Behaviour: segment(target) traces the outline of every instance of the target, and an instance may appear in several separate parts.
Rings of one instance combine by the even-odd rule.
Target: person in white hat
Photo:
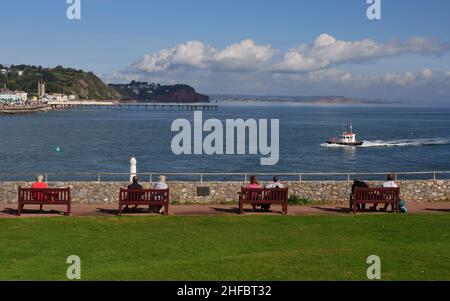
[[[159,181],[154,184],[153,189],[162,190],[168,189],[168,186],[166,182],[166,178],[164,175],[160,175],[159,177]],[[151,206],[154,207],[158,207],[156,208],[152,208],[150,209],[154,212],[163,212],[164,209],[163,206]]]
[[[160,175],[159,177],[159,181],[155,183],[153,188],[156,189],[168,189],[168,186],[166,182],[166,177],[164,175]]]

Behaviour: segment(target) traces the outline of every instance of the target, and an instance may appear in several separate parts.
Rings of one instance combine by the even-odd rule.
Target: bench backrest
[[[169,196],[169,189],[127,189],[121,188],[120,190],[119,201],[122,202],[164,202],[168,200]]]
[[[18,197],[19,201],[23,201],[30,202],[34,201],[37,202],[70,202],[71,198],[70,193],[70,188],[26,188],[18,187]]]
[[[400,197],[400,188],[368,188],[356,187],[354,193],[354,197],[355,201],[398,201]]]
[[[242,187],[241,190],[241,199],[248,202],[261,200],[268,201],[279,202],[288,200],[288,188],[248,188]]]

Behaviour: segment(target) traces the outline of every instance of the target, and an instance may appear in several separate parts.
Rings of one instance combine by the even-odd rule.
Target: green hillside
[[[19,65],[12,65],[8,70],[7,74],[0,74],[0,87],[3,88],[5,84],[9,90],[22,90],[32,95],[37,95],[37,81],[41,78],[46,82],[46,93],[61,93],[69,95],[73,94],[81,99],[104,100],[109,100],[118,99],[119,95],[111,88],[104,84],[94,73],[70,68],[64,68],[60,66],[53,68],[44,68],[39,66]],[[23,71],[23,75],[19,75],[19,71]],[[0,69],[4,66],[0,65]]]

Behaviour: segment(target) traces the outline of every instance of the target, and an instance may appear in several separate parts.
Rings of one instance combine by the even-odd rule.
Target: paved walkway
[[[170,215],[184,216],[233,215],[238,215],[238,209],[237,205],[218,205],[211,204],[207,205],[174,205],[170,206]],[[44,212],[40,213],[37,206],[26,206],[21,217],[16,216],[17,208],[17,204],[0,205],[0,218],[21,218],[61,216],[66,209],[66,206],[44,206]],[[345,205],[315,205],[313,206],[289,206],[288,211],[289,215],[341,215],[352,214]],[[74,204],[72,207],[72,216],[114,216],[117,211],[117,205],[88,205]],[[433,213],[435,214],[450,213],[450,202],[432,203],[423,203],[407,202],[409,213]],[[267,213],[251,211],[248,205],[245,211],[248,215],[260,214],[261,215],[280,214],[281,210],[281,206],[272,206],[272,212]],[[130,215],[137,216],[148,215],[143,208],[135,212],[125,213],[122,215]],[[367,211],[363,214],[384,214],[381,212],[375,212]]]

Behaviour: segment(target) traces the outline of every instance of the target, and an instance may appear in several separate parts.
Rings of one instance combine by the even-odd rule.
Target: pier
[[[204,103],[156,103],[152,102],[146,103],[127,103],[111,102],[103,101],[105,102],[87,101],[72,101],[68,102],[56,101],[51,101],[47,103],[55,110],[98,110],[107,109],[135,111],[217,111],[219,105]]]

